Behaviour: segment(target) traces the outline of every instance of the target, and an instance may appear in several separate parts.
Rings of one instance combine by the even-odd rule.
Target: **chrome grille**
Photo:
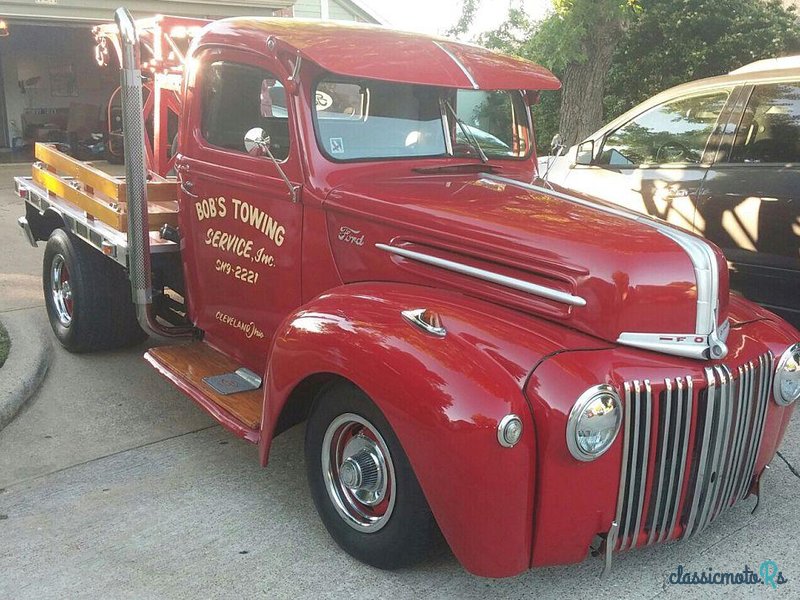
[[[762,437],[774,370],[774,356],[769,352],[733,370],[723,365],[705,368],[705,382],[686,377],[669,378],[658,382],[648,380],[624,382],[623,454],[616,520],[619,525],[619,551],[673,538],[678,527],[683,539],[703,530],[724,511],[746,495],[749,489]]]

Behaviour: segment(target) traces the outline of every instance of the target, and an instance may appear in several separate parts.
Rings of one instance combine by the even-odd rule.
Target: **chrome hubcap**
[[[395,503],[396,489],[394,467],[385,442],[374,426],[360,415],[348,413],[339,416],[328,427],[322,445],[322,470],[330,500],[343,520],[354,529],[369,533],[377,531],[384,526],[392,514]]]
[[[67,326],[71,323],[73,311],[73,302],[70,275],[63,256],[59,254],[54,257],[51,267],[51,293],[57,317],[62,325]]]

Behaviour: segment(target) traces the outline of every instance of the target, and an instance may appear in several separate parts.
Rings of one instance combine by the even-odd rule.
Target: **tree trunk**
[[[563,87],[559,125],[564,144],[568,147],[581,141],[600,127],[603,123],[603,102],[606,80],[616,46],[624,28],[622,18],[618,20],[610,20],[594,23],[584,43],[586,60],[582,62],[572,61],[566,66],[562,79]]]

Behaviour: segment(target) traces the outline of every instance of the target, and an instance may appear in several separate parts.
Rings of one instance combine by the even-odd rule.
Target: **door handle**
[[[197,198],[198,196],[192,192],[194,185],[193,181],[187,180],[182,180],[180,184],[182,191],[189,196],[193,198]]]

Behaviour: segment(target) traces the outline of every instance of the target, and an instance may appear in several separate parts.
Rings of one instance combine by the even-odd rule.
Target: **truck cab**
[[[558,89],[559,81],[543,67],[469,45],[374,27],[276,19],[227,19],[205,25],[193,36],[180,72],[180,121],[173,175],[147,170],[136,25],[122,8],[117,14],[125,120],[125,237],[114,236],[75,208],[75,194],[46,174],[19,183],[28,207],[21,224],[33,242],[46,240],[44,290],[56,334],[69,349],[92,350],[100,328],[123,319],[139,325],[117,341],[134,342],[143,331],[154,339],[144,359],[231,432],[257,445],[262,465],[267,465],[271,441],[280,431],[306,420],[305,452],[310,489],[320,516],[336,542],[354,557],[384,569],[421,561],[439,529],[461,563],[474,574],[495,577],[515,575],[531,567],[579,562],[590,553],[602,554],[608,569],[614,552],[699,534],[727,509],[754,493],[783,436],[800,390],[800,333],[764,309],[729,294],[727,266],[718,248],[679,228],[565,190],[535,185],[536,164],[530,106],[540,91]],[[165,186],[176,194],[168,217],[161,217],[152,199]],[[84,195],[88,168],[72,167]],[[150,164],[161,164],[167,145],[158,145]],[[97,315],[112,300],[119,313]]]
[[[375,277],[364,262],[371,255],[387,259],[373,244],[392,238],[365,231],[375,225],[336,209],[333,191],[357,179],[370,187],[383,178],[434,183],[437,172],[500,172],[531,181],[535,168],[529,108],[524,78],[499,67],[512,60],[499,57],[476,73],[450,54],[464,50],[448,41],[429,41],[366,27],[339,28],[335,46],[320,49],[314,32],[326,26],[290,21],[230,20],[212,24],[193,42],[191,71],[186,76],[185,101],[176,164],[182,205],[180,229],[185,251],[184,269],[188,287],[199,291],[188,305],[191,322],[204,331],[205,339],[255,372],[263,373],[274,333],[288,313],[325,291],[342,284]],[[538,71],[526,75],[530,88],[558,86],[553,76]],[[473,79],[485,72],[506,77],[494,84],[500,89],[479,89]],[[397,59],[385,56],[385,46],[397,46]],[[248,138],[252,131],[265,143]],[[243,326],[253,327],[249,333],[240,333]],[[431,195],[423,189],[413,193]]]

